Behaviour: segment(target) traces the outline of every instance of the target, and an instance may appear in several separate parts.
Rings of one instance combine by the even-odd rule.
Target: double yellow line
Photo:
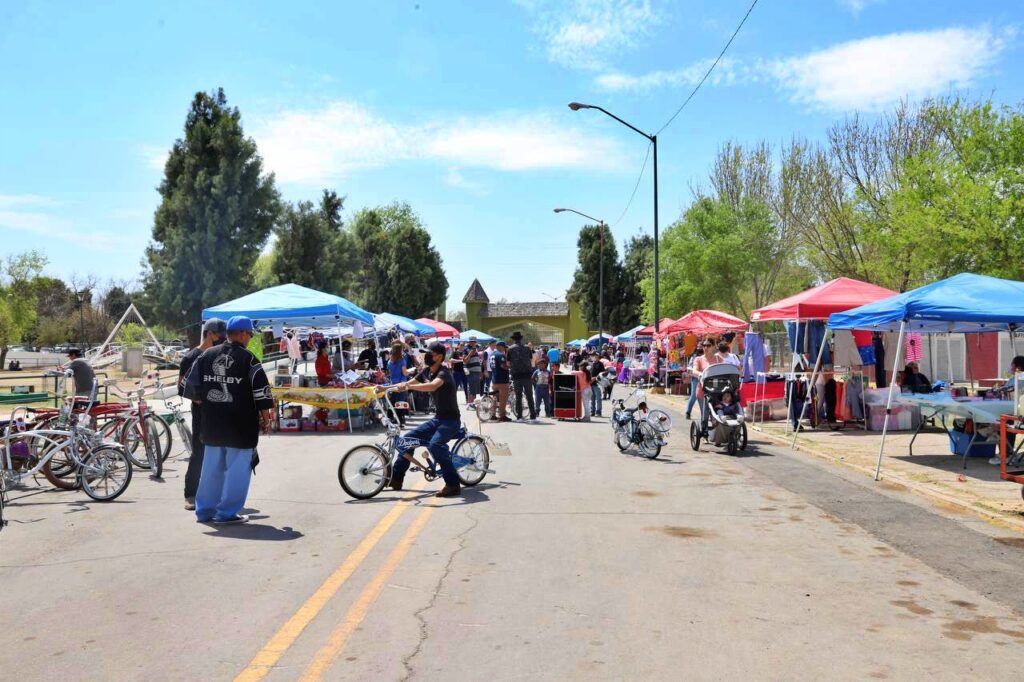
[[[417,488],[397,503],[376,525],[339,566],[284,624],[236,677],[234,682],[256,682],[263,679],[274,667],[301,634],[357,569],[404,512],[412,506],[412,500],[422,488]],[[342,650],[351,635],[362,621],[386,583],[403,559],[433,512],[434,507],[426,507],[416,517],[373,578],[332,633],[327,642],[317,653],[300,679],[304,681],[319,680]]]

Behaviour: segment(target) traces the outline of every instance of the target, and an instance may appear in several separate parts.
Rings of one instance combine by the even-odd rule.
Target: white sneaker
[[[529,420],[528,423],[533,424],[539,424],[540,422],[540,420],[536,418],[533,418]]]
[[[1001,464],[1001,459],[998,457],[993,457],[988,460],[989,464],[997,466]]]

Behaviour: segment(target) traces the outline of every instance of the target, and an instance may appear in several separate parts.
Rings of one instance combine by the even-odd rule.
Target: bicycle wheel
[[[479,416],[482,421],[489,421],[495,417],[495,399],[491,396],[487,395],[478,398],[476,403]]]
[[[181,438],[184,450],[188,458],[191,458],[192,454],[192,435],[190,427],[181,420],[176,420],[176,423],[179,437]]]
[[[41,472],[48,482],[56,488],[63,490],[77,490],[81,485],[78,473],[78,464],[71,455],[69,449],[61,449],[43,465]]]
[[[172,434],[171,429],[168,423],[158,416],[152,413],[148,413],[146,417],[147,421],[152,421],[157,438],[161,460],[166,460],[169,456],[172,445]]]
[[[692,450],[696,451],[700,449],[701,432],[701,428],[697,421],[692,421],[690,429],[690,443]]]
[[[641,441],[639,445],[641,454],[650,459],[658,458],[662,446],[659,432],[648,422],[644,421],[639,424],[639,429],[641,437]]]
[[[671,416],[665,411],[658,409],[653,409],[648,411],[645,417],[646,421],[652,425],[657,432],[664,433],[668,433],[671,429],[673,424]]]
[[[85,493],[91,498],[98,501],[110,501],[118,497],[127,489],[132,477],[132,468],[131,463],[122,447],[111,445],[103,445],[91,451],[83,457],[79,473],[80,482]]]
[[[142,440],[138,417],[129,417],[120,426],[116,440],[124,446],[126,454],[133,465],[138,468],[145,469],[149,467],[148,462],[144,451],[139,456],[138,451]]]
[[[378,447],[370,445],[361,445],[353,448],[343,455],[338,467],[338,481],[347,494],[356,499],[366,499],[371,498],[381,492],[390,479],[390,468],[388,455]]]
[[[614,440],[617,447],[622,453],[628,450],[631,444],[631,438],[626,427],[622,427],[614,433]]]
[[[143,423],[143,427],[145,431],[144,445],[147,463],[151,478],[160,479],[162,475],[163,457],[159,433],[155,423],[163,421],[151,416],[146,416]]]
[[[489,453],[485,440],[478,436],[468,436],[457,444],[452,454],[453,462],[456,466],[457,473],[462,485],[470,487],[477,485],[484,479],[489,468]]]

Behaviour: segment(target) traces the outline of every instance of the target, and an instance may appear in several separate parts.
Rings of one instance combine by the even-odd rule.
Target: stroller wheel
[[[699,450],[701,437],[701,426],[696,422],[691,422],[690,433],[690,442],[691,448],[695,451]]]
[[[739,448],[740,432],[738,429],[731,432],[727,445],[727,451],[730,456],[735,456]]]
[[[740,425],[739,436],[739,450],[746,450],[748,443],[748,439],[747,428],[745,423]]]

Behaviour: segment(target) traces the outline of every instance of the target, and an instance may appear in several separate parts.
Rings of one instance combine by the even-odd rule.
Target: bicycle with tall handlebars
[[[357,499],[368,499],[377,495],[390,483],[394,466],[400,456],[411,462],[410,472],[422,472],[427,481],[436,480],[440,475],[436,462],[426,452],[422,460],[416,457],[416,449],[426,447],[427,443],[403,437],[400,432],[397,409],[408,409],[408,404],[402,400],[393,404],[389,396],[394,387],[382,387],[374,393],[372,403],[385,430],[384,438],[377,444],[356,445],[342,456],[338,469],[339,483],[348,495]],[[462,424],[451,449],[451,459],[462,485],[469,487],[477,485],[490,473],[490,456],[485,438],[470,432]]]

